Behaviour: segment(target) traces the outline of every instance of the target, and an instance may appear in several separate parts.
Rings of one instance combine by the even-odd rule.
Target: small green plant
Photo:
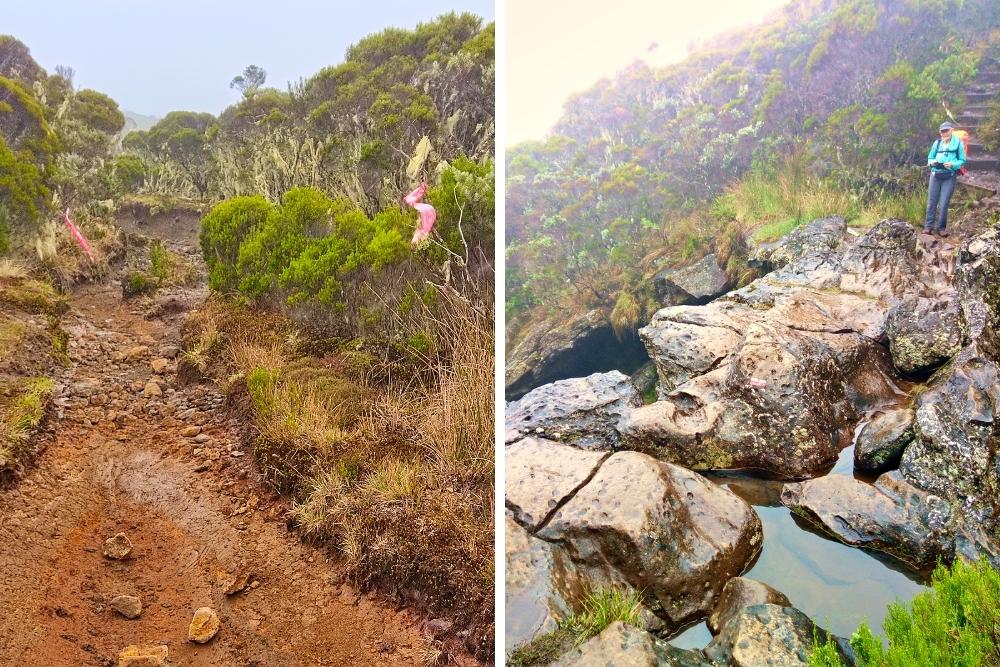
[[[514,649],[507,657],[507,667],[529,667],[549,664],[569,649],[599,634],[610,625],[618,621],[640,628],[641,594],[633,589],[613,588],[603,588],[589,592],[581,604],[581,611],[563,620],[557,629],[539,636],[527,643]]]
[[[149,294],[155,291],[157,287],[157,280],[152,276],[146,273],[139,271],[133,271],[126,276],[122,281],[122,289],[124,298],[131,298],[142,295]]]

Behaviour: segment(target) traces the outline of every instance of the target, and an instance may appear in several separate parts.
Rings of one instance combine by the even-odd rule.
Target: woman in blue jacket
[[[939,129],[940,138],[934,142],[928,155],[927,163],[931,171],[929,183],[929,193],[923,233],[933,233],[935,229],[940,236],[948,236],[946,229],[948,207],[956,186],[958,172],[965,163],[966,155],[963,142],[954,135],[952,123],[944,122]]]

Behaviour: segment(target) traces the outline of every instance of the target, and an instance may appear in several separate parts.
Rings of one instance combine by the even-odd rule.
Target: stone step
[[[976,127],[985,121],[989,116],[989,114],[981,112],[962,112],[957,117],[958,123],[964,126],[967,125]]]
[[[987,91],[988,92],[966,92],[966,101],[971,104],[983,104],[990,105],[988,104],[993,101],[998,97],[995,93]]]
[[[1000,158],[992,155],[972,155],[967,161],[965,165],[969,171],[1000,171]]]
[[[962,110],[966,112],[981,113],[989,114],[991,107],[991,104],[976,103],[974,104],[969,104]]]

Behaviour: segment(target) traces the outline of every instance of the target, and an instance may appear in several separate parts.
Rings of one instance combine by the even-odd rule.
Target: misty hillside
[[[125,116],[126,122],[123,135],[133,130],[144,131],[148,130],[158,122],[160,118],[154,115],[146,115],[123,109],[122,111]]]
[[[806,0],[791,2],[760,26],[719,36],[678,64],[657,70],[639,62],[568,100],[561,118],[545,141],[521,143],[507,154],[507,308],[510,333],[551,313],[600,308],[627,324],[651,313],[640,283],[658,266],[684,264],[714,249],[724,259],[742,253],[746,237],[760,221],[742,211],[738,183],[772,182],[778,173],[790,180],[785,190],[835,190],[859,208],[894,197],[907,199],[911,208],[923,183],[920,167],[946,109],[955,117],[970,103],[962,93],[975,77],[988,44],[996,44],[1000,15],[995,0],[944,1]],[[800,223],[806,212],[797,209],[790,216]],[[726,270],[739,273],[735,262]]]

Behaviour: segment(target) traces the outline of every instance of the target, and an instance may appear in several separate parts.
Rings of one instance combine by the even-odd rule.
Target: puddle
[[[711,641],[713,636],[709,630],[706,622],[703,621],[691,626],[669,640],[670,644],[678,648],[685,649],[702,649]]]
[[[763,524],[764,540],[762,551],[754,565],[744,576],[764,582],[785,594],[795,606],[820,625],[841,636],[849,637],[861,621],[865,621],[879,635],[889,602],[907,601],[925,588],[923,576],[905,570],[890,557],[879,553],[846,546],[824,536],[810,524],[780,504],[781,482],[762,480],[744,476],[711,474],[708,478],[732,491],[754,506]]]

